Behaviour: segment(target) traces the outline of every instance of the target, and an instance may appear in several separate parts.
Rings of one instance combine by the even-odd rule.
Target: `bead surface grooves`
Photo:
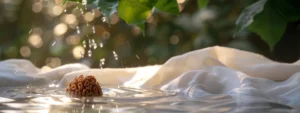
[[[88,76],[84,77],[83,75],[78,76],[80,77],[76,77],[69,83],[67,88],[66,91],[71,97],[75,97],[92,96],[101,96],[103,95],[102,90],[99,84],[94,76]]]

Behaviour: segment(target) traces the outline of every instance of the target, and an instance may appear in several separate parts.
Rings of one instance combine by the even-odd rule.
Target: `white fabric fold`
[[[296,102],[300,100],[300,61],[296,62],[292,64],[275,62],[257,54],[230,48],[216,46],[186,53],[182,55],[176,56],[170,59],[164,65],[159,65],[131,68],[109,69],[91,69],[81,64],[68,64],[43,73],[27,60],[8,60],[0,62],[0,87],[8,87],[21,86],[27,84],[38,85],[50,83],[51,81],[56,80],[60,81],[60,86],[65,87],[75,76],[84,75],[92,75],[96,77],[98,82],[103,85],[122,85],[130,87],[155,88],[165,90],[178,90],[182,94],[188,97],[193,97],[216,94],[224,94],[233,95],[242,94],[272,100],[285,100],[284,103],[300,107],[299,103]]]

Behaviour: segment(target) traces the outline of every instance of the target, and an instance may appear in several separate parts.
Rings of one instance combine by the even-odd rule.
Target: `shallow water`
[[[167,91],[151,90],[121,87],[103,87],[104,97],[82,98],[70,98],[65,92],[63,88],[35,87],[21,87],[17,88],[11,88],[0,93],[0,111],[5,113],[12,112],[35,112],[66,113],[80,113],[84,112],[93,113],[119,113],[117,112],[126,113],[184,113],[188,112],[213,113],[285,113],[295,113],[300,112],[289,106],[252,97],[249,97],[241,95],[234,97],[226,95],[216,95],[197,97],[189,97],[189,98],[178,95],[175,91]]]

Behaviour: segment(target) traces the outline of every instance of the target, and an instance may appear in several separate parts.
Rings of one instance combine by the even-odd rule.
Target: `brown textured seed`
[[[91,96],[102,96],[102,90],[99,84],[94,76],[89,76],[85,77],[82,75],[78,76],[80,77],[76,77],[69,83],[67,89],[66,87],[66,92],[72,97]]]

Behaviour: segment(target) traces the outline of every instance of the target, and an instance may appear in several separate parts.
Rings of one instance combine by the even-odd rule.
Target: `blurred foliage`
[[[109,21],[106,14],[101,11],[95,10],[93,6],[79,7],[78,4],[68,3],[62,6],[63,0],[0,0],[0,60],[16,58],[21,58],[28,59],[39,67],[47,67],[54,68],[64,64],[78,62],[86,64],[92,67],[110,67],[114,68],[119,67],[131,67],[157,64],[161,64],[167,61],[170,57],[191,51],[217,45],[230,47],[253,52],[261,54],[274,60],[285,62],[292,62],[299,59],[300,50],[299,41],[299,22],[288,22],[283,37],[275,46],[273,51],[271,52],[268,45],[257,35],[245,29],[240,31],[234,38],[233,35],[236,31],[235,23],[239,16],[245,8],[256,2],[256,0],[245,0],[241,1],[233,0],[212,0],[208,2],[206,7],[200,9],[197,0],[177,0],[179,8],[179,16],[172,15],[159,11],[155,11],[146,19],[144,24],[146,33],[144,37],[140,29],[133,25],[128,25],[126,21],[118,17],[118,12],[110,13],[111,17]]]
[[[295,5],[296,4],[300,4],[300,0],[260,0],[245,9],[237,21],[237,25],[242,29],[248,27],[252,31],[256,33],[261,36],[261,37],[270,47],[272,50],[275,45],[282,37],[286,29],[288,23],[291,22],[299,21],[300,19],[300,8]]]

